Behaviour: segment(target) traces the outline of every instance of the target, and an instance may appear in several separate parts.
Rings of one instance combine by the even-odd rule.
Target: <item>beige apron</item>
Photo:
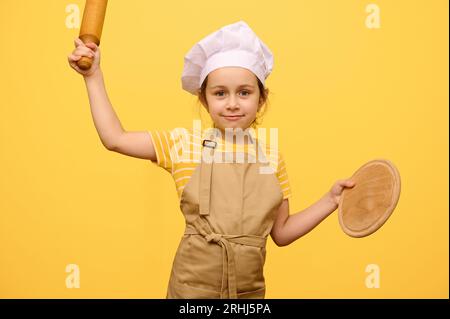
[[[265,298],[265,282],[263,271],[266,254],[266,240],[271,230],[277,210],[283,199],[281,187],[275,173],[261,174],[258,168],[269,164],[259,162],[251,163],[247,160],[242,163],[230,163],[208,161],[203,158],[183,190],[180,201],[180,207],[186,221],[186,230],[179,245],[174,259],[167,292],[167,298]],[[215,140],[216,136],[210,134],[210,140],[203,140],[203,150],[210,158],[214,158]],[[251,142],[255,145],[256,139],[250,135]]]

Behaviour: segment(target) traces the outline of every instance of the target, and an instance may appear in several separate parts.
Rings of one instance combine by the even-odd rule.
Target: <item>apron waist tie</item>
[[[238,244],[263,248],[266,244],[266,237],[251,235],[232,235],[220,234],[212,232],[209,224],[203,217],[198,217],[194,222],[192,226],[188,224],[184,234],[187,235],[202,235],[206,240],[208,242],[216,243],[222,247],[222,255],[223,259],[222,263],[223,267],[222,276],[221,295],[221,299],[227,298],[232,299],[237,299],[236,271],[233,248],[231,246],[230,242]],[[226,282],[228,287],[228,292],[225,288]]]

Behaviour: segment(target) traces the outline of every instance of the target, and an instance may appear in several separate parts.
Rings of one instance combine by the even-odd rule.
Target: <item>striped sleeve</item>
[[[278,166],[277,170],[276,175],[279,181],[282,191],[283,195],[283,199],[285,199],[291,197],[292,195],[290,186],[287,172],[286,168],[286,164],[284,160],[284,158],[280,152],[278,154]]]
[[[152,163],[161,167],[167,171],[172,174],[174,166],[173,155],[172,151],[174,142],[171,136],[171,131],[165,130],[152,130],[148,131],[150,135],[155,151],[157,159],[157,163],[153,162]]]

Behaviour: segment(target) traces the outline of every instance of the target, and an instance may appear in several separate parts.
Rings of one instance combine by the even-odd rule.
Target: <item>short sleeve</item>
[[[190,158],[189,156],[192,152],[192,143],[193,139],[192,131],[186,128],[176,128],[169,130],[150,130],[148,131],[154,147],[157,159],[157,162],[151,162],[163,168],[173,175],[180,162],[189,162]],[[183,154],[186,154],[188,158],[186,159]]]
[[[167,171],[171,173],[173,169],[174,163],[171,150],[173,146],[174,142],[171,138],[171,131],[167,130],[152,130],[148,131],[150,135],[155,151],[157,159],[157,163],[151,162],[163,168]]]
[[[283,199],[285,199],[291,197],[292,195],[290,186],[287,172],[286,168],[286,164],[284,160],[284,158],[280,152],[278,154],[278,165],[276,173],[277,178],[278,178],[283,195]]]

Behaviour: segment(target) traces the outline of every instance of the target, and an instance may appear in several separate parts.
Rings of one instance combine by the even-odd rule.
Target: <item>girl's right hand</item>
[[[95,73],[100,70],[100,48],[94,43],[90,43],[84,44],[81,39],[77,38],[74,40],[75,48],[72,52],[68,57],[68,61],[70,66],[77,72],[85,77],[89,76]],[[93,60],[91,68],[87,70],[83,70],[78,67],[77,62],[82,56],[91,57]]]

